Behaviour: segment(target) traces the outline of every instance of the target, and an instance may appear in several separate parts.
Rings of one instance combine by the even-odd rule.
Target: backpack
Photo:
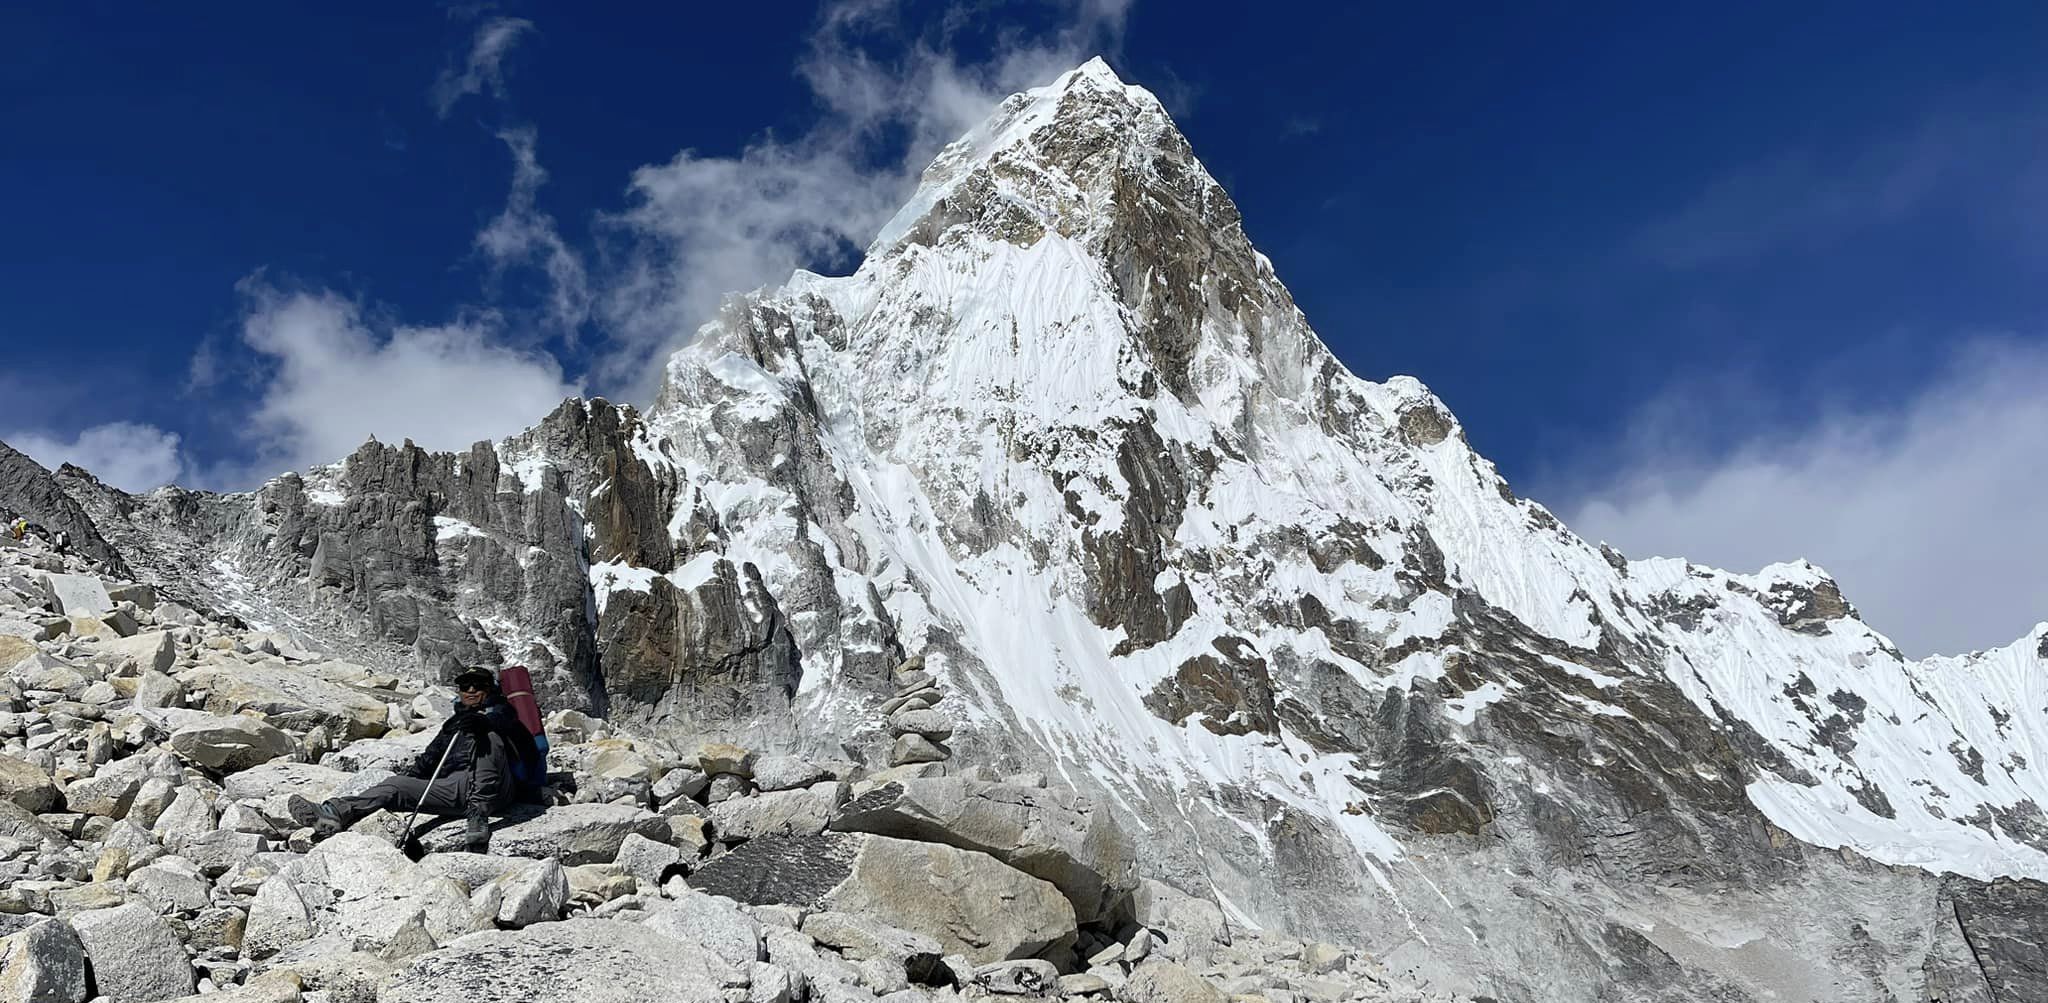
[[[522,792],[539,792],[546,782],[546,768],[548,745],[542,716],[534,693],[529,671],[523,666],[508,666],[499,671],[498,682],[501,695],[513,708],[520,722],[532,736],[536,753],[533,758],[515,757],[512,766],[513,777]]]

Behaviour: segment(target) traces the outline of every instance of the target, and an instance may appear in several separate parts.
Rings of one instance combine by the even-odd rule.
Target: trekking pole
[[[401,849],[410,850],[414,840],[413,832],[416,819],[432,789],[433,785],[437,782],[459,735],[451,735],[418,801],[407,819],[402,837],[398,844]]]

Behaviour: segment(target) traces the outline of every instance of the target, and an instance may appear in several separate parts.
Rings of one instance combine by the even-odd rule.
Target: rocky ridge
[[[392,845],[400,820],[382,812],[317,845],[308,826],[318,801],[371,784],[423,747],[451,703],[451,693],[308,649],[276,634],[235,629],[30,541],[0,543],[0,951],[0,1003],[128,1003],[196,999],[226,1003],[646,1000],[765,1003],[886,999],[895,1003],[993,998],[1164,1001],[1451,1000],[1403,985],[1361,951],[1231,929],[1212,903],[1137,876],[1130,843],[1107,817],[1039,775],[1000,777],[913,754],[885,770],[631,732],[575,709],[553,712],[550,801],[496,821],[492,855],[432,851],[415,863]],[[914,662],[899,667],[898,734],[944,740],[943,698]],[[453,834],[430,830],[429,850],[449,845]]]

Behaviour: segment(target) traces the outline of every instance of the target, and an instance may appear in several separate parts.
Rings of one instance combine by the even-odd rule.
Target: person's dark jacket
[[[464,725],[467,715],[479,715],[488,726],[488,734],[503,739],[512,761],[538,767],[532,774],[538,776],[544,767],[538,747],[532,735],[520,721],[514,707],[499,694],[493,693],[483,704],[473,710],[461,707],[445,722],[436,736],[413,762],[408,774],[423,780],[432,777],[444,751],[452,741],[454,746],[441,770],[442,776],[452,776],[470,768],[478,742],[486,736],[478,732],[475,742]]]

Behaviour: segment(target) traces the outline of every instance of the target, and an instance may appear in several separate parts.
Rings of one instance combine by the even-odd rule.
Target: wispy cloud
[[[435,80],[430,97],[443,117],[468,95],[489,96],[505,123],[494,130],[511,157],[511,178],[504,207],[474,237],[474,247],[492,268],[492,283],[447,323],[420,325],[386,318],[357,298],[318,288],[286,292],[260,273],[243,282],[244,320],[238,336],[206,342],[191,363],[188,390],[245,387],[257,401],[236,459],[187,473],[205,486],[245,488],[281,471],[337,460],[372,435],[450,449],[515,432],[585,388],[627,401],[653,398],[667,354],[687,343],[726,295],[782,281],[796,268],[847,266],[915,187],[918,174],[938,149],[986,117],[1004,95],[1038,84],[1120,43],[1131,0],[1056,0],[1066,16],[1053,30],[1033,35],[1000,28],[984,59],[962,59],[958,41],[990,22],[982,4],[957,5],[925,31],[904,25],[896,0],[849,0],[823,9],[796,68],[822,112],[813,126],[791,135],[764,134],[733,157],[708,157],[691,150],[632,172],[625,207],[598,219],[605,253],[584,253],[539,203],[545,181],[538,131],[515,115],[506,58],[536,27],[522,18],[493,17],[477,25],[465,59]],[[544,323],[499,302],[496,284],[510,270],[536,268],[546,279]],[[552,335],[578,350],[580,378],[536,347]],[[586,327],[602,334],[576,344]]]
[[[148,424],[122,421],[90,426],[69,437],[55,436],[39,432],[20,432],[0,437],[47,468],[54,469],[68,462],[85,469],[110,485],[132,492],[143,492],[178,480],[187,470],[179,435]]]
[[[1634,244],[1638,254],[1669,268],[1688,269],[1743,262],[1782,252],[1813,252],[1872,230],[1895,225],[1951,204],[1973,206],[2010,203],[2040,181],[2042,159],[2048,155],[2048,120],[2029,112],[2015,116],[1937,115],[1898,133],[1843,148],[1790,150],[1718,176],[1679,207],[1645,225]]]
[[[1582,535],[1611,542],[1632,556],[1675,555],[1742,571],[1803,556],[1830,570],[1869,623],[1913,654],[1960,651],[2005,644],[2048,616],[2048,536],[2040,521],[2048,486],[2048,343],[1983,338],[1969,343],[1915,395],[1886,410],[1835,410],[1788,427],[1763,428],[1728,450],[1699,449],[1687,423],[1721,419],[1754,428],[1744,407],[1726,407],[1730,395],[1675,391],[1643,414],[1634,443],[1606,469],[1581,477],[1569,521]]]
[[[572,336],[590,314],[591,296],[582,258],[561,238],[553,217],[537,206],[537,193],[548,176],[537,160],[537,132],[531,127],[512,127],[498,133],[512,155],[514,169],[506,206],[476,235],[476,245],[498,269],[521,265],[534,265],[542,269],[548,278],[550,320],[560,330]]]
[[[505,96],[505,79],[503,63],[520,39],[535,27],[529,20],[500,16],[484,20],[477,27],[466,59],[459,68],[453,65],[443,70],[430,91],[431,100],[438,114],[444,119],[465,96],[487,93],[501,99]]]

